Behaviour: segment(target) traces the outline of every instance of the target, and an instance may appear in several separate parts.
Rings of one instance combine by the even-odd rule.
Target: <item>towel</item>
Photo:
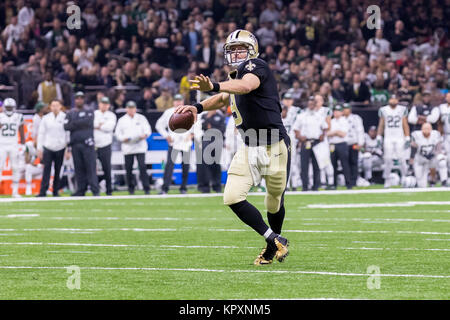
[[[248,147],[248,157],[250,170],[252,177],[254,186],[258,186],[262,180],[262,176],[266,175],[270,162],[270,158],[268,154],[265,146],[256,146],[252,147]]]

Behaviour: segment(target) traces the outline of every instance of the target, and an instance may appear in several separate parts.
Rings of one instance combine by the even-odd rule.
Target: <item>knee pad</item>
[[[266,208],[269,213],[277,213],[279,210],[281,206],[281,203],[282,195],[275,196],[270,194],[266,194],[265,199],[265,204]]]
[[[247,199],[246,198],[246,197],[241,194],[235,189],[231,187],[227,187],[227,185],[226,185],[224,190],[223,199],[223,203],[228,206],[242,201]]]
[[[446,167],[447,157],[446,155],[442,154],[438,154],[436,158],[438,163],[439,168],[441,168]]]

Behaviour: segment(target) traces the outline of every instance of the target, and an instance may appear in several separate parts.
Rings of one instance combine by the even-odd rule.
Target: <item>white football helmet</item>
[[[404,180],[403,181],[402,186],[405,188],[414,188],[416,186],[417,180],[415,176],[409,175],[411,176],[406,176]]]
[[[12,98],[6,98],[3,103],[3,108],[4,106],[5,111],[4,111],[6,115],[11,116],[14,112],[17,106],[16,101]]]

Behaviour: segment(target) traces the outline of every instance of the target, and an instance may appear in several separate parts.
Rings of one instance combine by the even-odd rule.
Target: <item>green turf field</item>
[[[131,199],[44,201],[0,203],[0,299],[287,299],[310,298],[377,299],[450,299],[450,192],[406,193],[301,195],[286,195],[286,217],[283,234],[291,241],[290,254],[285,262],[257,268],[251,264],[265,243],[262,238],[238,220],[231,210],[222,205],[220,197],[145,198]],[[73,265],[81,267],[80,290],[67,288],[67,281],[71,275],[66,268]],[[264,209],[262,196],[252,196],[248,198],[260,209]],[[368,266],[379,268],[381,276],[368,276]],[[347,208],[339,204],[351,204]]]

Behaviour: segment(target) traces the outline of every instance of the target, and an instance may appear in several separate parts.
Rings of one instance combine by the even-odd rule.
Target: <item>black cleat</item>
[[[289,241],[285,238],[281,236],[277,236],[274,240],[274,242],[277,248],[275,255],[276,260],[280,261],[278,262],[283,262],[288,255],[289,253],[288,246],[289,248]]]

